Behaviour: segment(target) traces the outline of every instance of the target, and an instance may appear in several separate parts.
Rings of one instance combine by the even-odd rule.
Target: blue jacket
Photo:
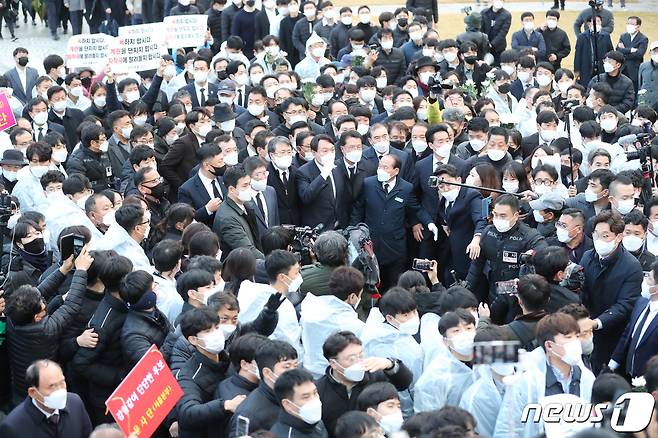
[[[395,185],[388,194],[384,191],[382,183],[378,181],[377,176],[365,178],[362,194],[357,201],[352,214],[352,225],[364,222],[369,226],[376,256],[381,265],[391,264],[406,259],[406,224],[416,220],[416,215],[420,209],[420,205],[413,192],[413,185],[398,176]]]
[[[541,33],[540,33],[535,30],[531,33],[529,39],[525,30],[519,30],[521,31],[514,32],[512,36],[512,48],[519,51],[528,48],[532,48],[534,47],[538,49],[535,54],[538,62],[546,60],[546,48],[544,39]]]
[[[407,181],[411,181],[413,176],[413,164],[410,155],[405,151],[390,147],[388,153],[397,156],[401,159],[400,177]],[[374,166],[375,170],[378,166],[379,162],[378,153],[371,146],[363,150],[362,160]]]
[[[210,195],[203,184],[197,172],[189,179],[178,188],[178,202],[183,202],[189,204],[196,210],[195,217],[196,221],[205,223],[207,225],[212,227],[214,221],[215,213],[210,214],[206,209],[206,205],[210,200]],[[217,178],[219,190],[223,199],[227,199],[227,190],[221,178]]]
[[[581,260],[585,275],[585,280],[582,290],[582,301],[589,311],[592,319],[600,319],[603,328],[594,331],[594,350],[591,357],[592,367],[596,375],[603,364],[607,364],[613,352],[630,317],[633,306],[640,294],[643,274],[639,261],[620,244],[613,254],[602,261],[594,249],[586,252]]]

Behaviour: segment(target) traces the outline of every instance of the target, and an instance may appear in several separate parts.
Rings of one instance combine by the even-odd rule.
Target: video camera
[[[435,95],[440,95],[443,89],[451,89],[455,87],[450,83],[443,82],[440,72],[437,71],[434,76],[431,76],[428,81],[428,86],[431,93]],[[437,69],[438,71],[438,66]]]
[[[292,244],[292,251],[296,256],[302,266],[311,264],[313,261],[311,250],[313,244],[315,240],[321,232],[324,227],[324,224],[318,224],[316,227],[312,228],[308,226],[304,227],[300,227],[292,225],[283,225],[284,228],[294,234]]]
[[[588,3],[590,7],[594,8],[597,7],[603,7],[604,3],[604,0],[590,0]]]
[[[6,226],[8,220],[11,215],[12,210],[15,206],[12,201],[11,195],[7,193],[0,193],[0,225]]]
[[[570,112],[574,107],[579,106],[580,102],[578,100],[574,99],[566,99],[561,101],[561,105],[564,112]]]

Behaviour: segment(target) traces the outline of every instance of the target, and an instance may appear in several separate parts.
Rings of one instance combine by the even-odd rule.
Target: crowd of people
[[[436,3],[417,0],[373,20],[368,6],[335,8],[331,2],[284,0],[209,2],[179,0],[177,4],[131,2],[132,23],[140,13],[147,22],[160,20],[162,11],[208,14],[208,38],[202,46],[173,50],[151,71],[68,69],[58,53],[37,61],[24,46],[12,51],[15,67],[0,76],[0,92],[7,97],[17,124],[0,133],[0,248],[0,386],[0,437],[124,437],[104,403],[153,344],[159,349],[184,393],[155,433],[155,437],[374,438],[406,433],[410,438],[570,436],[552,424],[524,419],[526,405],[568,396],[583,404],[612,403],[633,387],[658,398],[658,185],[658,79],[658,44],[640,33],[642,19],[631,15],[617,44],[612,44],[613,14],[601,5],[583,10],[574,24],[575,54],[573,69],[566,65],[573,39],[561,27],[558,3],[541,18],[524,11],[507,47],[512,19],[502,0],[465,16],[465,33],[441,39]],[[615,420],[606,409],[578,436],[609,437]],[[519,356],[496,361],[474,352],[497,345],[516,346]],[[644,436],[658,436],[658,420],[654,414]],[[556,426],[575,429],[578,424],[565,420]],[[114,18],[128,26],[123,12]],[[139,437],[139,423],[129,431]]]

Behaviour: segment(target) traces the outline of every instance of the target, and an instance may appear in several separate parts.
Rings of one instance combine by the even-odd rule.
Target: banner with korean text
[[[70,69],[82,68],[85,67],[94,69],[96,72],[101,71],[106,64],[110,48],[115,44],[115,38],[106,34],[84,34],[72,36],[67,43],[67,51],[65,57],[66,66]]]
[[[10,128],[16,124],[16,120],[9,102],[8,96],[4,93],[0,93],[0,132]]]
[[[204,43],[207,30],[207,22],[208,16],[204,14],[199,15],[185,15],[169,16],[164,18],[165,33],[167,36],[167,48],[198,47]]]
[[[137,436],[150,437],[183,395],[182,390],[157,347],[153,344],[150,348],[106,401],[105,405],[122,430],[127,436],[133,433]]]

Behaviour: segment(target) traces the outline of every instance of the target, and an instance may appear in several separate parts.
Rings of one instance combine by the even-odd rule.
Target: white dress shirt
[[[194,84],[199,105],[201,105],[202,100],[201,97],[201,90],[203,87],[203,92],[205,99],[205,101],[207,101],[209,97],[208,92],[208,82],[207,82],[202,86],[196,83]]]
[[[18,74],[21,84],[26,95],[27,95],[28,92],[27,87],[27,79],[26,74],[27,70],[26,68],[22,68],[16,67],[16,70]]]
[[[275,9],[270,10],[266,8],[263,10],[265,10],[269,23],[270,28],[268,33],[271,35],[279,35],[280,21],[279,15],[277,15]]]
[[[391,191],[395,186],[396,182],[396,178],[395,176],[392,180],[385,182],[382,183],[382,187],[387,194],[391,192]],[[388,185],[388,189],[387,189],[383,186]]]
[[[333,170],[329,175],[328,179],[329,178],[331,185],[334,198],[336,197],[336,188],[335,183],[333,177]],[[315,159],[317,167],[318,167],[321,171],[323,166],[316,160]]]
[[[42,130],[42,135],[44,138],[48,131],[48,126],[47,121],[44,125],[40,126],[36,125],[33,121],[32,125],[32,129],[34,141],[38,141],[39,139],[39,131]]]

